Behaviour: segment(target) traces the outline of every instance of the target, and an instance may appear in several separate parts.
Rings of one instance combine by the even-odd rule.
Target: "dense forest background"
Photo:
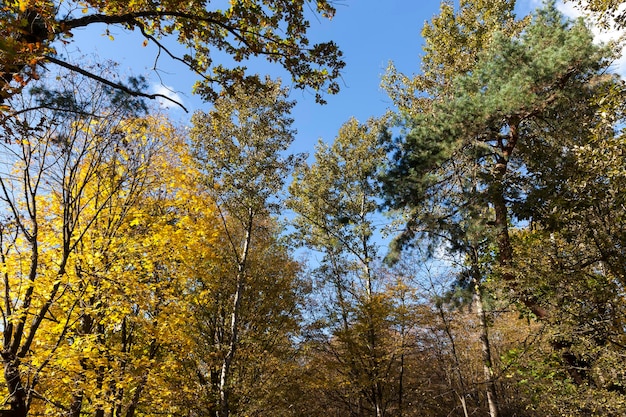
[[[457,6],[447,2],[423,28],[424,54],[416,76],[403,74],[390,65],[382,81],[395,109],[365,121],[347,120],[332,143],[320,142],[312,156],[289,153],[294,137],[290,92],[278,80],[212,62],[213,47],[239,60],[260,56],[291,73],[294,87],[315,91],[318,102],[340,90],[341,51],[333,42],[309,45],[305,11],[332,18],[334,6],[328,1],[234,1],[217,11],[200,1],[83,1],[19,0],[0,3],[0,302],[2,339],[1,416],[184,416],[465,417],[626,416],[626,157],[624,81],[609,71],[621,45],[595,43],[587,22],[566,20],[551,1],[526,17],[515,17],[513,0],[462,0]],[[89,25],[102,23],[136,31],[199,77],[196,92],[209,104],[184,127],[168,119],[141,77],[122,79],[115,63],[72,61],[54,49]],[[597,0],[584,3],[600,24],[623,27],[626,20],[619,2]],[[173,36],[190,52],[178,57],[160,41]]]

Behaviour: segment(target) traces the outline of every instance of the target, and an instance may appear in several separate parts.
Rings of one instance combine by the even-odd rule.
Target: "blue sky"
[[[335,41],[343,51],[347,65],[343,73],[341,84],[342,89],[338,95],[326,97],[328,104],[320,105],[316,103],[312,91],[293,90],[291,98],[298,102],[292,114],[295,120],[294,126],[298,132],[291,151],[314,153],[314,147],[319,138],[329,143],[333,141],[341,125],[353,117],[364,123],[369,117],[383,115],[392,105],[386,94],[380,87],[381,78],[389,62],[393,61],[396,68],[403,73],[412,74],[419,72],[422,47],[421,31],[425,21],[429,20],[438,13],[440,2],[436,0],[424,0],[420,2],[413,0],[336,0],[337,13],[331,22],[325,19],[312,19],[310,37],[312,42]],[[208,110],[211,106],[190,93],[195,77],[188,69],[162,56],[158,64],[160,80],[153,68],[157,51],[153,44],[142,48],[143,38],[137,34],[127,35],[122,29],[108,28],[115,39],[111,41],[104,35],[105,25],[88,29],[84,34],[75,33],[76,41],[68,45],[68,52],[75,53],[78,47],[85,54],[114,60],[120,63],[120,71],[130,74],[143,74],[149,77],[154,89],[169,87],[191,112],[198,110]],[[281,78],[288,86],[289,78],[277,65],[261,64],[254,69]],[[543,3],[539,0],[518,0],[517,15],[522,17]],[[185,123],[191,117],[176,106],[167,110],[173,119]],[[578,13],[569,5],[560,5],[561,10],[574,18]],[[390,238],[378,242],[384,247]]]
[[[337,12],[332,20],[311,18],[310,38],[312,42],[335,41],[343,51],[347,64],[340,81],[341,91],[338,95],[324,97],[329,104],[323,105],[316,104],[312,91],[293,90],[291,97],[298,102],[293,114],[298,133],[293,150],[312,152],[314,145],[320,137],[331,142],[342,124],[353,116],[362,121],[369,117],[383,114],[391,104],[385,93],[379,88],[380,80],[390,60],[403,72],[412,73],[418,71],[421,48],[420,33],[424,22],[436,14],[439,8],[439,1],[427,1],[420,3],[409,0],[388,0],[384,3],[373,0],[344,0],[336,2]],[[210,109],[209,105],[190,93],[194,77],[187,69],[163,56],[159,60],[161,81],[153,70],[156,53],[156,47],[142,47],[143,38],[136,34],[128,35],[121,29],[110,27],[109,31],[115,39],[111,41],[104,35],[105,25],[84,30],[86,36],[76,35],[77,42],[70,44],[68,52],[72,52],[78,47],[82,53],[91,53],[112,59],[120,63],[121,72],[149,75],[156,92],[167,93],[165,85],[176,93],[177,100],[181,100],[190,111]],[[273,77],[281,77],[286,86],[290,85],[288,76],[279,66],[261,63],[255,66],[255,70],[268,73]],[[182,110],[172,107],[169,112],[173,118],[183,120],[187,117]]]
[[[291,97],[298,102],[293,114],[298,133],[292,150],[299,152],[306,151],[312,153],[315,144],[319,138],[331,143],[342,124],[352,116],[363,122],[369,117],[382,115],[392,104],[380,87],[380,81],[389,62],[393,61],[399,71],[410,74],[419,72],[422,41],[420,33],[424,23],[438,13],[440,1],[434,0],[417,2],[413,0],[340,0],[336,3],[337,13],[331,22],[320,17],[311,19],[310,39],[314,42],[334,40],[343,51],[347,65],[342,75],[341,85],[342,89],[338,95],[325,97],[329,103],[323,106],[315,103],[313,92],[294,90]],[[83,35],[76,33],[76,41],[68,46],[68,52],[75,52],[77,48],[87,55],[93,54],[120,62],[121,71],[130,74],[144,74],[149,77],[154,89],[163,92],[166,85],[191,112],[198,110],[207,110],[211,107],[190,93],[195,78],[185,67],[162,55],[158,63],[159,73],[153,70],[157,50],[154,46],[142,47],[143,38],[136,34],[127,35],[122,29],[112,27],[108,28],[116,40],[111,41],[104,34],[105,26],[87,29]],[[287,76],[277,65],[261,64],[253,69],[284,79],[286,86],[290,83]],[[518,15],[522,16],[542,3],[538,0],[520,0],[518,4]],[[172,107],[169,111],[173,118],[184,122],[189,116],[179,109]],[[572,16],[577,13],[567,4],[562,10]]]

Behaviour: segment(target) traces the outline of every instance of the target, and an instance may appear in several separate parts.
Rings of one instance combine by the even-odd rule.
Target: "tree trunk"
[[[477,315],[479,319],[480,333],[481,350],[483,366],[483,370],[486,381],[486,392],[489,409],[489,413],[490,417],[499,417],[498,407],[498,403],[495,383],[493,373],[493,366],[489,342],[488,331],[488,326],[483,305],[482,298],[479,293],[480,289],[475,287],[474,299]]]
[[[4,415],[12,417],[27,417],[26,394],[23,386],[19,369],[20,360],[12,354],[7,354],[3,353],[4,367],[4,375],[9,396],[6,403],[10,405],[10,412],[5,412]]]
[[[241,253],[238,258],[236,286],[233,303],[233,310],[231,316],[231,332],[228,350],[223,360],[219,384],[220,398],[219,417],[228,417],[230,409],[229,400],[229,389],[230,370],[238,343],[238,335],[240,315],[241,301],[245,285],[245,277],[248,254],[249,254],[253,224],[253,213],[250,208],[248,221],[246,225],[245,236]]]
[[[477,265],[478,259],[478,255],[475,250],[472,254],[472,268],[473,300],[479,322],[480,332],[481,353],[483,366],[483,370],[486,383],[486,394],[490,417],[499,417],[498,402],[493,370],[493,363],[491,353],[489,340],[488,325],[481,292],[481,287],[480,272]]]
[[[236,290],[233,303],[233,311],[231,317],[231,335],[228,350],[223,360],[220,376],[220,381],[219,385],[220,393],[220,417],[228,417],[230,409],[229,402],[229,388],[230,370],[238,342],[238,332],[239,312],[241,301],[241,295],[243,288],[243,275],[240,273],[237,278]]]
[[[103,384],[104,381],[105,367],[101,365],[98,369],[96,380],[96,390],[97,396],[102,396]],[[101,404],[97,406],[93,417],[105,417],[105,409]]]
[[[406,347],[405,344],[405,331],[404,318],[401,327],[401,348],[400,359],[398,387],[398,417],[403,417],[404,384],[405,352]],[[404,296],[402,300],[404,305]]]

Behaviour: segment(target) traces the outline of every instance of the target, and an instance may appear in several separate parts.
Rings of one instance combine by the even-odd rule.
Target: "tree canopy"
[[[626,415],[626,245],[625,82],[610,72],[616,46],[597,44],[586,21],[565,19],[552,0],[528,16],[517,18],[514,0],[442,2],[440,12],[424,25],[424,53],[418,75],[404,75],[391,64],[383,82],[396,108],[361,123],[353,116],[342,125],[332,143],[320,140],[312,157],[290,151],[296,137],[294,103],[279,79],[247,72],[243,66],[261,56],[291,72],[294,86],[334,92],[342,61],[334,44],[308,45],[306,17],[335,13],[330,2],[256,0],[161,2],[11,0],[0,5],[0,84],[3,102],[0,123],[0,389],[0,416],[189,417],[468,417],[479,414],[494,417],[620,417]],[[112,24],[155,44],[163,58],[179,60],[200,77],[196,90],[211,103],[178,126],[151,102],[144,77],[121,78],[116,64],[86,63],[56,51],[82,28],[98,24],[105,34]],[[587,6],[621,12],[616,2],[590,1]],[[383,238],[396,238],[386,259]]]
[[[619,162],[599,178],[587,171],[614,152],[623,135],[616,126],[620,123],[623,82],[607,70],[614,57],[611,47],[595,44],[590,30],[582,20],[568,21],[558,12],[554,1],[537,10],[521,31],[511,33],[507,15],[497,4],[480,9],[481,2],[467,2],[450,22],[454,30],[447,24],[427,33],[427,50],[424,73],[429,74],[431,62],[441,62],[445,70],[432,71],[441,77],[425,84],[425,76],[416,77],[408,90],[411,95],[397,97],[404,133],[390,145],[394,158],[384,178],[388,204],[406,213],[405,230],[399,235],[394,252],[404,245],[421,244],[423,238],[462,257],[464,263],[459,272],[459,285],[471,285],[478,296],[471,305],[480,313],[484,306],[481,297],[502,297],[517,305],[521,312],[549,326],[554,332],[548,340],[572,389],[582,394],[591,385],[608,405],[602,407],[593,401],[579,401],[570,409],[599,409],[618,416],[621,402],[607,392],[616,379],[606,376],[600,363],[611,360],[613,349],[603,347],[623,315],[616,309],[606,316],[602,334],[585,333],[586,323],[599,320],[591,311],[621,296],[622,271],[613,260],[623,237],[620,210],[615,210],[610,232],[601,219],[620,198],[608,192],[621,184]],[[477,10],[501,23],[489,30],[470,32],[484,40],[476,51],[465,47],[468,37],[454,36],[467,27],[458,23],[461,16]],[[584,281],[588,299],[565,288],[555,289],[570,279]],[[487,334],[483,335],[484,364],[493,366]],[[459,47],[470,59],[460,60],[461,52],[448,59],[449,51]],[[490,416],[499,415],[497,404],[490,405]],[[389,80],[408,80],[391,71]],[[563,300],[574,296],[577,308]],[[573,191],[580,186],[592,197]],[[538,254],[550,246],[552,255]],[[492,371],[485,373],[488,383],[494,375]],[[496,386],[487,395],[495,398]],[[559,299],[563,309],[553,308]],[[487,329],[487,319],[480,326]]]
[[[341,52],[332,41],[311,44],[307,36],[308,14],[317,14],[331,19],[335,12],[331,2],[326,0],[313,2],[309,0],[246,1],[236,0],[225,3],[202,1],[90,1],[14,0],[3,2],[0,8],[0,98],[5,99],[17,93],[32,80],[38,78],[46,66],[57,65],[92,78],[128,94],[152,98],[159,96],[133,86],[102,77],[86,68],[76,57],[62,56],[57,49],[62,44],[71,43],[74,36],[81,36],[79,29],[100,24],[106,25],[104,31],[107,35],[111,25],[129,32],[137,31],[148,42],[156,44],[160,55],[181,62],[200,77],[194,90],[206,100],[214,100],[221,89],[228,90],[241,83],[255,83],[259,80],[246,70],[245,61],[252,56],[260,56],[283,67],[291,75],[295,88],[313,88],[316,92],[316,99],[323,102],[322,93],[336,93],[340,89],[337,80],[344,65]],[[215,60],[217,50],[230,55],[236,63],[233,67]],[[171,37],[184,47],[185,52],[181,56],[164,42]]]

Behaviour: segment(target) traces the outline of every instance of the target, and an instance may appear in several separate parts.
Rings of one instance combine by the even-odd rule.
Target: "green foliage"
[[[293,197],[289,202],[289,206],[300,215],[295,220],[296,226],[301,230],[300,236],[306,245],[316,250],[331,249],[334,255],[344,254],[356,257],[362,265],[372,262],[371,254],[375,252],[370,239],[375,231],[372,223],[378,207],[377,199],[380,193],[380,185],[377,178],[384,155],[379,139],[384,127],[383,121],[372,119],[365,124],[361,124],[353,118],[342,126],[335,142],[330,146],[320,142],[317,147],[315,155],[316,160],[313,166],[302,166],[295,172],[295,179],[289,188]]]
[[[604,366],[622,353],[622,329],[623,267],[616,260],[623,255],[623,220],[620,207],[622,136],[614,130],[622,119],[622,82],[605,72],[613,56],[610,47],[594,45],[590,31],[581,20],[574,22],[563,19],[552,1],[537,12],[521,31],[511,31],[504,13],[492,32],[480,32],[484,42],[463,61],[457,47],[469,52],[467,38],[433,25],[429,35],[438,41],[427,42],[426,65],[434,61],[446,68],[438,81],[425,82],[429,67],[407,89],[408,95],[394,98],[401,108],[404,134],[388,147],[394,152],[394,160],[384,179],[388,205],[407,212],[406,228],[397,241],[397,251],[422,236],[466,257],[473,281],[482,288],[488,276],[487,287],[494,295],[518,304],[524,314],[539,320],[549,331],[542,340],[544,347],[522,372],[529,391],[547,389],[550,400],[538,397],[540,413],[560,407],[564,415],[576,415],[575,409],[591,415],[623,413],[620,371],[610,375]],[[465,28],[453,23],[469,9],[461,8],[456,16],[444,9],[440,17],[451,23],[447,27]],[[529,221],[533,230],[512,233],[508,230],[521,219]],[[547,374],[554,385],[549,389],[542,385]],[[448,51],[456,51],[457,59],[446,59]],[[577,405],[565,407],[570,399]]]
[[[553,6],[537,13],[530,25],[519,36],[511,37],[504,32],[493,33],[488,47],[475,54],[476,61],[469,72],[459,74],[450,81],[446,90],[433,98],[433,102],[404,123],[412,129],[392,146],[395,151],[394,161],[385,177],[385,190],[390,207],[408,207],[411,212],[408,225],[399,243],[406,243],[418,232],[429,231],[428,222],[434,223],[430,229],[445,228],[462,218],[487,223],[489,214],[486,210],[494,201],[500,188],[510,202],[516,200],[518,172],[512,170],[532,159],[521,153],[533,147],[524,147],[524,142],[545,136],[553,125],[539,126],[548,117],[564,118],[563,112],[568,112],[575,121],[571,108],[593,108],[589,81],[601,74],[610,54],[608,50],[593,45],[591,35],[581,21],[574,24],[564,22]],[[588,109],[587,117],[594,118]],[[512,173],[505,168],[510,164]],[[566,126],[556,126],[559,131]]]
[[[251,212],[257,214],[269,209],[271,213],[276,211],[277,207],[272,201],[283,187],[285,179],[302,157],[298,155],[282,156],[293,141],[295,132],[291,127],[293,120],[288,116],[294,104],[286,99],[287,93],[280,85],[267,79],[264,84],[256,86],[251,89],[243,85],[236,88],[232,95],[222,97],[215,102],[214,109],[207,113],[197,112],[192,119],[194,128],[190,134],[195,157],[206,176],[210,188],[214,189],[216,198],[226,209],[228,213],[241,221],[245,221]]]
[[[320,307],[324,313],[314,315],[319,321],[313,325],[307,343],[314,350],[310,360],[313,366],[309,372],[312,389],[325,405],[344,415],[359,409],[370,415],[382,416],[390,409],[400,408],[404,398],[397,399],[396,391],[403,383],[400,358],[405,356],[404,330],[398,330],[394,292],[402,284],[392,282],[389,272],[378,267],[380,256],[373,238],[380,229],[377,222],[380,187],[378,177],[385,155],[379,139],[384,132],[385,120],[370,119],[365,125],[352,118],[343,125],[332,145],[318,144],[314,164],[300,166],[291,185],[289,205],[296,213],[294,221],[296,236],[304,245],[323,254],[323,261],[314,271]]]
[[[439,101],[443,101],[449,97],[448,91],[454,78],[472,71],[478,59],[478,54],[483,52],[492,41],[495,33],[501,32],[503,36],[516,37],[522,30],[529,19],[516,20],[513,10],[516,2],[508,0],[488,1],[474,1],[462,0],[457,11],[451,2],[442,2],[440,14],[434,17],[431,22],[426,22],[422,32],[425,44],[420,73],[411,77],[397,72],[391,63],[383,80],[383,86],[402,113],[406,113],[410,116],[415,116]],[[415,126],[404,120],[409,128]]]

